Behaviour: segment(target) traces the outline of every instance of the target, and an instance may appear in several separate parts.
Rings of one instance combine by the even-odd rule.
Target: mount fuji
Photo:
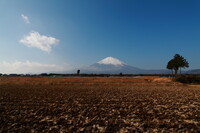
[[[111,57],[107,57],[103,59],[94,64],[91,65],[85,68],[83,68],[81,69],[81,73],[94,74],[117,74],[121,73],[126,74],[167,74],[171,72],[169,71],[164,69],[162,70],[149,70],[141,69],[136,67],[130,66],[123,62],[118,59]]]

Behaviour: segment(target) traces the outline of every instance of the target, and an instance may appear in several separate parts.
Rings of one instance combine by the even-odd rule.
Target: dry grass
[[[200,132],[200,86],[187,86],[177,83],[172,82],[169,78],[147,77],[0,77],[0,132],[160,132],[164,131],[169,132]]]

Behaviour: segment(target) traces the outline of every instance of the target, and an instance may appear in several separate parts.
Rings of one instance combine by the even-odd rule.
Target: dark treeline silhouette
[[[155,76],[166,77],[170,77],[173,75],[169,74],[121,74],[123,73],[115,74],[76,74],[78,73],[74,74],[65,74],[49,73],[43,73],[39,74],[4,74],[0,75],[0,76],[15,77],[128,77],[143,76]],[[193,75],[191,74],[183,74],[186,75]],[[194,74],[196,75],[200,75],[200,74]]]

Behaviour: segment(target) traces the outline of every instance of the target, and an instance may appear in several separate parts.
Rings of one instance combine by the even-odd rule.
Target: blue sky
[[[190,69],[195,69],[200,68],[200,63],[199,59],[200,55],[200,1],[196,0],[1,0],[0,3],[0,55],[0,73],[18,73],[52,71],[66,71],[75,68],[90,65],[106,57],[111,56],[117,58],[130,65],[141,68],[148,69],[165,69],[167,62],[172,58],[174,54],[178,53],[185,57],[190,64]]]

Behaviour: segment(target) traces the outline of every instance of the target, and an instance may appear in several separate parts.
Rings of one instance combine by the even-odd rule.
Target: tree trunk
[[[180,69],[180,75],[181,73],[181,67]]]
[[[175,69],[175,77],[177,75],[178,69]]]

